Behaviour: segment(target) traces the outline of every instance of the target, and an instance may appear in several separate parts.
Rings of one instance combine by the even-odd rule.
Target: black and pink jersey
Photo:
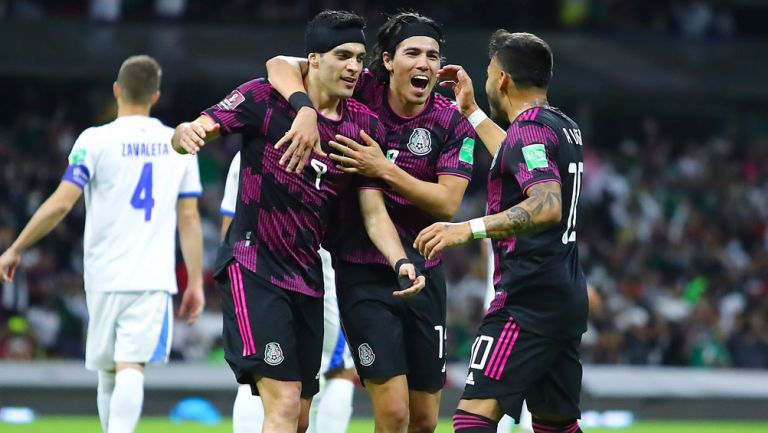
[[[315,297],[323,296],[323,274],[318,250],[329,226],[338,224],[330,219],[339,215],[336,209],[342,200],[358,200],[351,192],[365,185],[359,177],[341,172],[330,158],[313,155],[302,174],[288,173],[278,163],[285,149],[275,149],[274,145],[290,128],[296,114],[285,99],[264,79],[256,79],[241,85],[220,102],[202,112],[219,123],[221,134],[243,133],[240,180],[234,219],[219,252],[217,268],[223,268],[232,258],[260,277],[281,288]],[[350,98],[340,104],[340,118],[333,120],[318,114],[318,124],[323,150],[328,154],[332,150],[326,143],[338,134],[357,136],[362,129],[378,140],[384,137],[383,127],[376,116],[364,105]]]
[[[506,138],[492,161],[488,183],[488,215],[500,213],[527,199],[526,191],[532,186],[544,182],[556,182],[561,185],[562,217],[559,224],[545,230],[504,239],[493,239],[493,248],[495,261],[494,284],[497,294],[491,305],[490,312],[505,307],[523,328],[535,333],[561,338],[577,336],[586,331],[587,309],[586,283],[579,262],[576,241],[578,226],[578,202],[584,166],[582,136],[578,125],[559,110],[551,107],[535,107],[521,113],[509,127]]]
[[[474,129],[458,110],[452,101],[436,93],[431,95],[422,112],[412,117],[401,117],[392,110],[388,102],[389,84],[377,80],[371,72],[366,70],[361,75],[354,93],[354,98],[365,104],[378,115],[386,130],[386,141],[379,142],[391,161],[415,178],[429,182],[437,182],[440,175],[451,175],[470,179],[472,174],[475,137]],[[423,269],[438,265],[440,257],[427,261],[411,246],[421,230],[434,223],[438,220],[393,190],[386,188],[385,193],[388,212],[398,231],[409,258],[418,266]],[[358,219],[360,212],[351,209],[344,215],[351,220],[338,235],[340,242],[332,250],[336,259],[351,263],[370,264],[387,264],[385,257],[374,247]]]

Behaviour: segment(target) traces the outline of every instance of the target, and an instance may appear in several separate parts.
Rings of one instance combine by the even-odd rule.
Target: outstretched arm
[[[373,189],[363,189],[358,192],[365,227],[368,234],[373,243],[383,254],[394,269],[399,261],[407,257],[396,229],[386,209],[383,193],[379,190]],[[409,288],[392,293],[397,296],[407,296],[417,294],[425,285],[425,278],[417,275],[414,265],[409,262],[394,270],[401,276],[408,276],[412,283]]]
[[[506,238],[521,234],[540,231],[561,221],[562,213],[561,186],[558,182],[548,181],[531,186],[526,193],[528,198],[507,210],[468,222],[454,223],[436,223],[422,230],[417,237],[414,245],[422,255],[430,259],[445,248],[463,244],[474,238]]]
[[[461,66],[455,65],[448,65],[438,71],[438,75],[442,80],[439,86],[451,88],[454,91],[459,109],[463,116],[469,119],[477,134],[484,144],[491,155],[495,155],[498,149],[506,136],[506,132],[480,110],[476,102],[473,86],[471,78]]]
[[[202,234],[198,204],[198,199],[195,197],[179,198],[178,207],[178,226],[180,246],[187,273],[187,284],[179,311],[179,317],[186,320],[188,324],[192,324],[201,314],[205,303],[203,288],[202,265]]]
[[[274,145],[279,149],[284,143],[290,143],[279,162],[280,166],[287,162],[286,171],[298,173],[302,172],[313,151],[320,155],[325,156],[321,148],[321,143],[317,125],[317,112],[308,99],[303,80],[308,70],[308,60],[303,58],[284,56],[276,56],[267,61],[266,66],[270,84],[297,110],[297,114],[288,133]]]
[[[37,210],[14,242],[0,257],[0,269],[4,281],[12,281],[22,253],[55,228],[70,211],[82,194],[80,187],[68,181],[62,181],[54,192]]]

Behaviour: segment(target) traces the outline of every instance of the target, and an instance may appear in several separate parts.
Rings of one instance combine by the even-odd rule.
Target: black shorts
[[[483,319],[478,336],[473,343],[469,369],[462,399],[496,399],[503,412],[519,421],[523,399],[527,401],[528,408],[532,413],[545,412],[575,419],[580,417],[579,402],[582,378],[582,368],[579,358],[580,338],[555,339],[532,333],[520,328],[505,308],[489,314]]]
[[[404,374],[407,378],[409,389],[420,391],[433,392],[442,389],[445,383],[445,351],[446,289],[442,269],[438,266],[425,271],[426,286],[418,295],[400,300],[391,294],[399,288],[396,275],[389,267],[379,265],[361,265],[339,264],[336,269],[337,293],[342,323],[356,366],[360,379],[386,379]]]
[[[239,383],[250,384],[254,394],[259,395],[253,377],[260,376],[282,381],[302,381],[302,397],[309,398],[319,391],[318,373],[321,361],[323,337],[323,298],[315,298],[277,287],[257,276],[234,260],[217,277],[223,313],[223,333],[225,356]]]

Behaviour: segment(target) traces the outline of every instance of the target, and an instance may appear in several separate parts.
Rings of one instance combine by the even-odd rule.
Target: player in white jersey
[[[310,421],[307,433],[342,433],[346,432],[352,413],[352,402],[355,372],[353,361],[342,332],[335,287],[335,275],[332,267],[330,254],[322,248],[319,251],[322,262],[325,292],[324,297],[324,331],[322,360],[320,370],[321,384],[319,393],[314,397],[310,412]],[[264,411],[260,397],[252,395],[250,385],[239,385],[233,409],[233,433],[261,433],[264,420]],[[224,194],[220,209],[222,216],[222,238],[224,237],[235,213],[236,201],[238,191],[240,162],[239,151],[232,160],[226,179]]]
[[[179,316],[191,323],[200,315],[204,305],[202,274],[202,240],[197,201],[201,188],[196,157],[178,155],[171,147],[172,128],[149,116],[150,109],[158,99],[161,74],[160,65],[149,56],[133,56],[123,63],[112,89],[118,105],[117,119],[105,125],[86,129],[77,139],[69,156],[69,165],[58,188],[39,208],[15,241],[0,257],[0,267],[5,281],[10,281],[21,260],[21,254],[55,227],[84,193],[86,210],[84,238],[84,281],[89,317],[86,351],[86,368],[98,371],[97,404],[103,431],[110,433],[131,433],[138,422],[143,401],[143,368],[147,362],[166,362],[169,353],[173,318],[171,296],[178,290],[175,275],[175,236],[177,221],[181,248],[188,276],[188,284],[182,299]]]

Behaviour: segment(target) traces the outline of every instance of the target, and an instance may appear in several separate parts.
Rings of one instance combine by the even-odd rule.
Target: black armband
[[[306,93],[301,91],[297,91],[292,94],[288,99],[289,104],[298,112],[302,107],[308,107],[314,110],[314,106]]]

